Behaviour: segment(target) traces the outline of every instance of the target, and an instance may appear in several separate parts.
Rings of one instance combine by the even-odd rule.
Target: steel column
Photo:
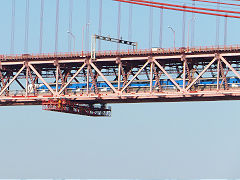
[[[3,89],[6,85],[4,81],[4,78],[2,74],[2,71],[0,69],[0,78],[2,83],[2,87]]]
[[[87,69],[87,94],[89,94],[89,75],[90,67],[89,62],[88,60]]]
[[[187,63],[185,59],[183,59],[183,87],[184,91],[186,87],[186,63]]]
[[[37,92],[37,91],[34,80],[33,79],[31,71],[29,67],[27,67],[28,69],[30,79],[32,86],[31,90],[30,88],[30,93],[33,88],[34,91],[34,96]]]
[[[58,92],[58,88],[59,80],[59,66],[56,66],[56,94]]]
[[[119,61],[118,68],[118,92],[120,90],[121,76],[121,65]]]
[[[160,82],[160,79],[162,72],[160,72],[160,75],[158,74],[154,63],[153,62],[153,67],[155,78],[155,83],[154,87],[156,87],[158,84],[158,89],[159,87],[161,92],[162,89]]]
[[[219,85],[220,71],[220,59],[218,59],[217,68],[217,90],[219,90]]]
[[[25,95],[27,98],[28,94],[28,90],[29,84],[28,80],[29,70],[27,62],[25,66],[26,66],[26,84],[25,88],[26,86],[25,91]]]
[[[153,79],[153,62],[151,62],[150,69],[150,93],[152,93]]]

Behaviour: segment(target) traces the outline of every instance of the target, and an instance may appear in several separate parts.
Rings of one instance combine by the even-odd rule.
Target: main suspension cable
[[[240,4],[231,3],[219,2],[214,1],[202,0],[191,0],[194,1],[203,2],[217,4],[227,5],[236,6],[240,6]]]
[[[201,14],[210,15],[224,17],[238,18],[239,20],[240,16],[231,15],[225,14],[220,14],[208,12],[198,11],[194,10],[182,9],[169,7],[163,6],[154,5],[150,4],[136,2],[125,0],[113,0],[115,1],[129,3],[140,5],[151,7],[160,8],[171,10],[180,11],[191,12]]]
[[[164,3],[155,2],[151,1],[141,0],[133,0],[129,1],[133,3],[133,2],[144,3],[154,5],[154,4],[156,5],[160,5],[174,7],[186,9],[191,9],[198,10],[211,11],[220,12],[227,13],[240,14],[240,12],[238,11],[223,10],[217,9],[206,8],[198,7],[194,7],[183,5],[172,4]],[[120,0],[115,0],[118,1]]]

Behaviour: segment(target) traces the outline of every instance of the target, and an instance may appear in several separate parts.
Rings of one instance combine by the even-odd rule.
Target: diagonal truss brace
[[[44,79],[38,72],[30,63],[29,66],[39,78],[44,84],[45,86],[46,84],[46,86],[53,95],[55,95],[55,92],[54,91]]]
[[[141,69],[140,67],[140,69],[133,77],[123,88],[121,91],[122,93],[131,83],[140,73],[149,63],[149,61],[147,61],[142,67]]]
[[[204,69],[192,82],[186,89],[187,92],[196,82],[207,70],[217,59],[216,56]]]
[[[167,72],[166,70],[165,72],[165,70],[154,58],[153,61],[161,70],[172,82],[180,91],[184,91],[182,89],[176,82]]]
[[[240,75],[228,62],[225,58],[224,59],[222,55],[220,55],[220,59],[230,68],[228,69],[231,69],[236,76],[240,79]]]
[[[16,74],[13,78],[14,79],[11,79],[9,83],[4,87],[0,93],[0,97],[4,92],[12,83],[19,75],[23,70],[25,67],[25,65],[23,65],[23,66]]]
[[[73,80],[80,72],[86,65],[86,63],[84,63],[79,69],[72,77],[64,86],[58,93],[59,96],[66,88]]]
[[[90,64],[97,72],[103,79],[110,87],[116,94],[118,92],[115,88],[107,79],[97,67],[91,62],[90,63]]]

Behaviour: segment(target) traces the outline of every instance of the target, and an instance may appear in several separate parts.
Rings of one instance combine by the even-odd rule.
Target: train
[[[201,88],[208,87],[216,87],[217,83],[217,79],[215,78],[200,78],[195,84],[194,86],[197,87],[203,87]],[[73,82],[68,85],[66,89],[73,92],[79,92],[83,91],[87,89],[87,84],[86,82],[76,83],[78,82]],[[150,80],[135,80],[128,86],[131,88],[135,89],[148,88],[150,85]],[[160,79],[159,83],[163,89],[176,89],[175,85],[173,83],[170,79]],[[240,87],[240,79],[236,77],[227,77],[226,79],[229,86],[235,88]],[[101,92],[106,92],[111,90],[111,89],[107,83],[103,81],[100,81],[96,83],[98,88]],[[43,84],[36,84],[35,87],[38,92],[47,92],[48,90],[47,86]],[[183,87],[183,79],[175,79],[176,83],[181,87]],[[118,86],[118,82],[116,81],[110,81],[110,82],[116,89]],[[157,82],[156,80],[153,80],[152,85],[154,88],[158,89]],[[48,85],[54,90],[56,90],[56,83],[53,83]],[[29,92],[34,92],[33,87],[31,83],[28,87]],[[58,89],[61,89],[62,85],[60,82],[58,85]],[[223,80],[221,77],[218,82],[221,84]],[[121,80],[120,84],[121,88],[124,84]],[[89,84],[89,88],[93,85],[90,81]],[[185,84],[187,85],[189,81],[187,78]]]

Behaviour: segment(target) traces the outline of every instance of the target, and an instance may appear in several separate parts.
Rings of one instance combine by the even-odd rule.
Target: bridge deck
[[[240,99],[240,47],[236,46],[231,46],[227,47],[208,47],[190,48],[167,49],[153,48],[149,50],[139,50],[111,51],[96,52],[96,59],[91,59],[89,52],[74,53],[40,54],[4,55],[0,56],[0,105],[38,105],[47,100],[54,99],[67,99],[75,101],[79,103],[96,104],[114,103],[159,102],[198,101]]]
[[[191,55],[202,54],[217,53],[221,53],[240,52],[240,46],[238,45],[235,45],[231,46],[217,46],[219,47],[211,46],[206,46],[191,48],[159,48],[145,49],[133,50],[111,51],[99,51],[95,52],[97,58],[102,58],[106,57],[106,58],[119,56],[117,57],[145,56],[160,55],[158,56],[177,55],[186,54]],[[39,60],[43,59],[45,60],[58,58],[59,59],[81,59],[90,58],[91,56],[91,52],[71,52],[61,53],[57,52],[59,53],[54,53],[32,54],[24,54],[4,55],[0,55],[0,61],[23,60]]]

